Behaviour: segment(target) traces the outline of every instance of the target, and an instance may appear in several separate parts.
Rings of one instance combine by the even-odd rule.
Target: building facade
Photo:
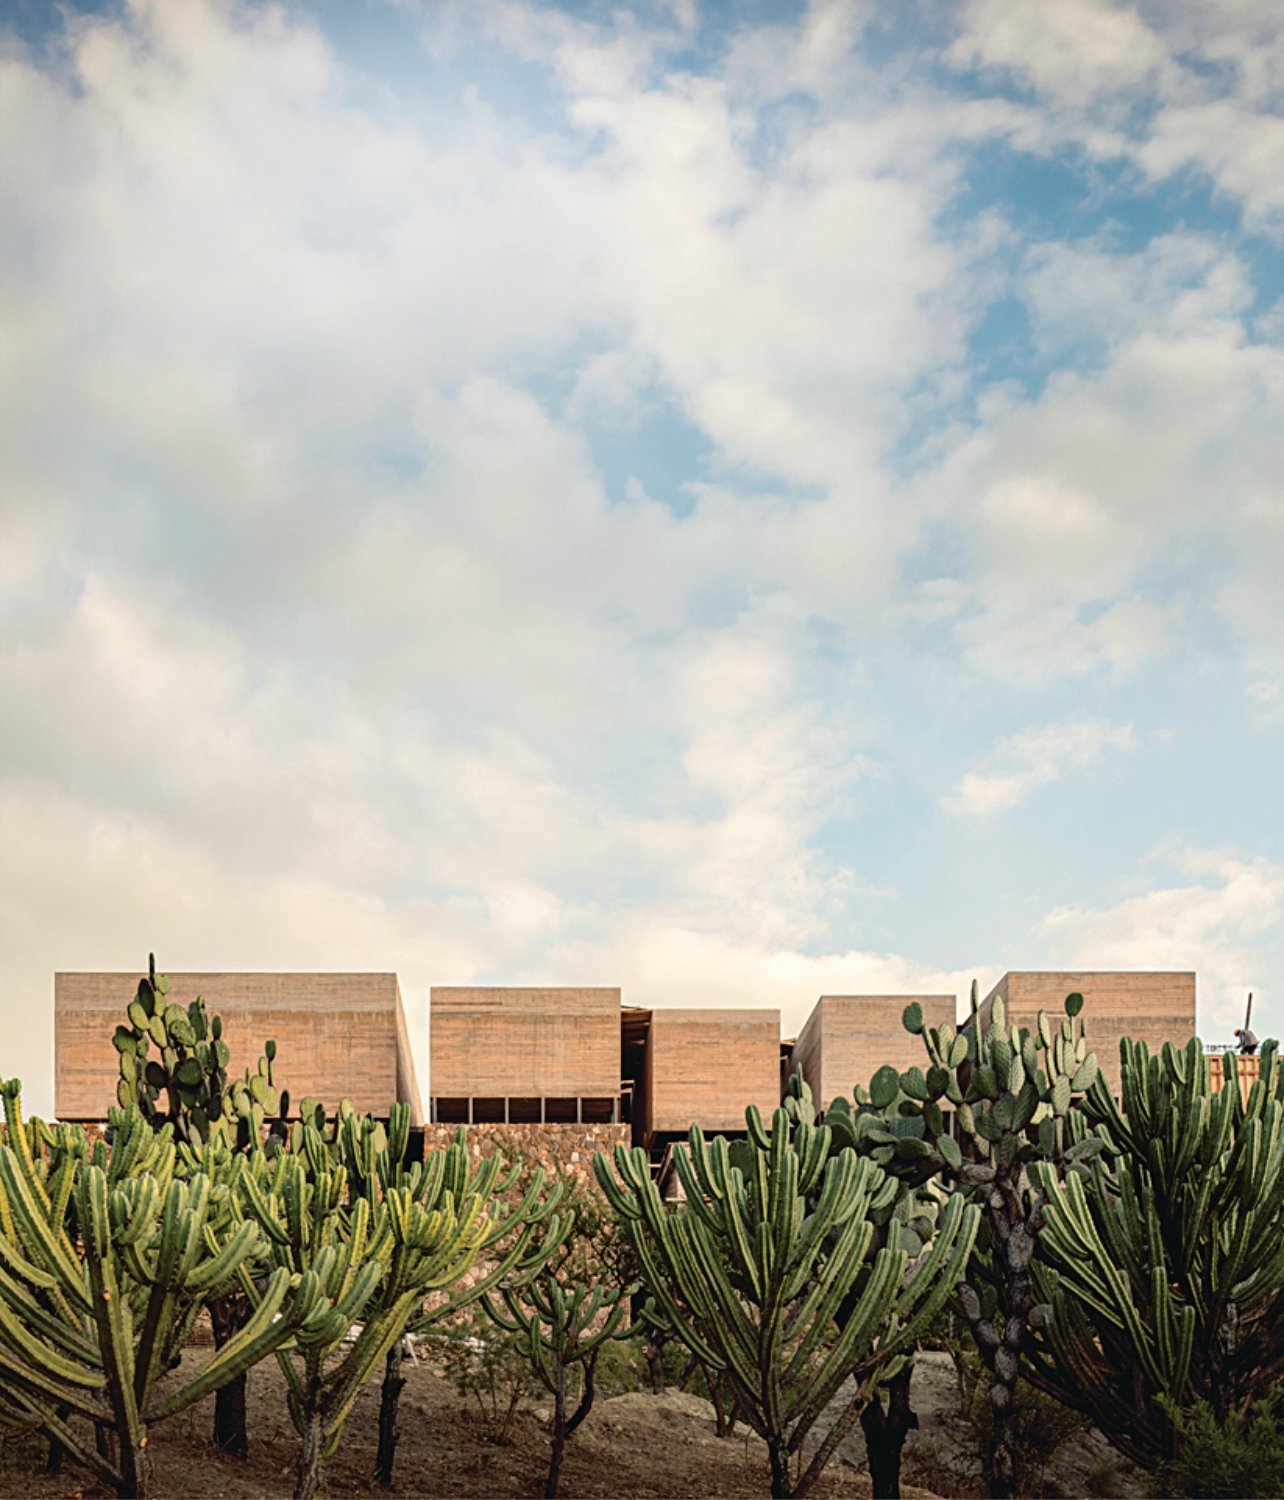
[[[411,1044],[395,973],[255,973],[191,972],[169,974],[168,1000],[183,1007],[203,995],[208,1014],[221,1014],[233,1070],[254,1069],[268,1038],[277,1042],[276,1073],[296,1101],[311,1094],[332,1111],[347,1097],[357,1109],[385,1116],[393,1099],[410,1104],[413,1125],[422,1124],[423,1116]],[[111,1040],[116,1026],[126,1022],[126,1008],[137,992],[137,973],[56,973],[55,978],[55,1113],[61,1120],[101,1122],[115,1101],[119,1059]]]

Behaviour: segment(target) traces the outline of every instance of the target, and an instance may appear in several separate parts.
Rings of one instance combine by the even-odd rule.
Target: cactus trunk
[[[792,1500],[793,1492],[790,1486],[790,1451],[787,1441],[777,1439],[768,1442],[771,1477],[771,1490],[772,1500]]]
[[[902,1451],[909,1431],[918,1428],[918,1419],[911,1406],[910,1395],[913,1365],[909,1363],[887,1384],[887,1405],[884,1409],[880,1393],[876,1391],[859,1415],[864,1434],[873,1500],[899,1500]]]
[[[311,1414],[304,1419],[296,1467],[296,1477],[294,1500],[313,1500],[319,1486],[322,1445],[323,1441],[322,1420],[318,1414]]]
[[[378,1445],[374,1478],[380,1485],[391,1486],[396,1450],[399,1439],[398,1418],[400,1396],[406,1382],[401,1373],[405,1340],[401,1339],[388,1352],[381,1389]]]
[[[246,1403],[247,1374],[243,1373],[218,1391],[215,1396],[214,1441],[217,1446],[234,1457],[243,1458],[248,1454]],[[221,1348],[244,1324],[249,1309],[241,1298],[224,1297],[212,1300],[208,1306],[216,1351]]]
[[[545,1500],[556,1500],[566,1440],[566,1416],[565,1367],[559,1369],[554,1384],[553,1427],[550,1460],[544,1493]]]

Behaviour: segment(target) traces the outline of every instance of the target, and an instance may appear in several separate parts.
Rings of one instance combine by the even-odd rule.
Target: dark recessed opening
[[[432,1117],[439,1123],[468,1123],[468,1098],[436,1098]]]
[[[572,1098],[546,1098],[544,1102],[545,1106],[545,1120],[550,1123],[576,1123],[578,1116],[578,1099]]]
[[[472,1122],[492,1124],[505,1123],[505,1099],[501,1097],[473,1097]]]
[[[509,1098],[508,1103],[510,1123],[538,1123],[541,1119],[541,1100],[537,1098]]]
[[[615,1102],[614,1098],[585,1098],[581,1100],[581,1117],[584,1122],[591,1123],[610,1123],[613,1117]]]

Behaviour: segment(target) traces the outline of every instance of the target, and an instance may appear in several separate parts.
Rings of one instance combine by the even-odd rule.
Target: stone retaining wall
[[[593,1169],[593,1157],[598,1151],[610,1152],[617,1143],[630,1145],[632,1132],[627,1124],[529,1124],[479,1124],[461,1127],[449,1124],[431,1124],[424,1127],[424,1150],[443,1149],[451,1144],[458,1129],[464,1129],[470,1155],[480,1159],[504,1150],[542,1167],[551,1173],[559,1171],[575,1180],[577,1186],[598,1191]]]

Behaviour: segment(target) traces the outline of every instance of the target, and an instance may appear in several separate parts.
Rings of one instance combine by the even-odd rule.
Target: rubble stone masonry
[[[470,1156],[480,1160],[505,1149],[526,1162],[543,1166],[550,1174],[560,1171],[574,1180],[576,1186],[598,1191],[593,1165],[595,1152],[611,1152],[616,1144],[630,1145],[631,1135],[628,1124],[488,1124],[460,1127],[448,1124],[431,1124],[424,1127],[424,1152],[449,1147],[457,1129],[465,1129]]]

